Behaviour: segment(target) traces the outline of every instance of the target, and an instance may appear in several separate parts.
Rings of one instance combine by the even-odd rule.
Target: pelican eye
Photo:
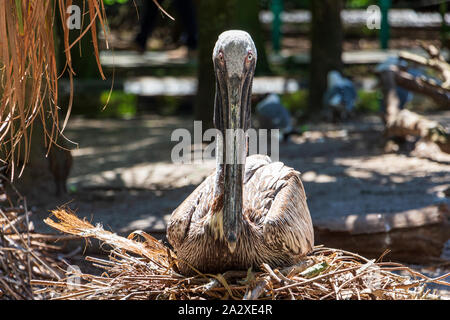
[[[220,61],[223,62],[224,62],[224,56],[222,51],[220,51],[218,55]]]
[[[252,59],[254,58],[252,53],[250,51],[247,56],[247,60],[250,61],[254,60]]]

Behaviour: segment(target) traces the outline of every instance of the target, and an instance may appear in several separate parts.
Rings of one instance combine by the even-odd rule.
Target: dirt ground
[[[163,233],[170,214],[214,169],[215,163],[211,160],[198,164],[180,165],[171,163],[171,149],[177,142],[170,141],[172,131],[177,128],[193,129],[193,120],[149,115],[137,120],[93,120],[73,117],[65,134],[80,145],[73,152],[74,164],[68,183],[71,194],[58,199],[51,194],[38,194],[28,201],[35,206],[35,223],[43,228],[39,220],[46,216],[51,209],[69,202],[71,207],[77,210],[78,214],[117,232],[126,234],[136,229]],[[280,144],[280,160],[301,172],[313,221],[318,221],[332,217],[351,214],[362,215],[370,213],[389,213],[421,208],[438,203],[450,203],[444,192],[450,185],[450,156],[439,153],[432,158],[415,157],[409,152],[383,153],[382,124],[378,117],[372,116],[337,125],[329,124],[309,124],[309,130],[301,136],[292,137],[291,141]],[[439,120],[448,125],[450,121],[450,113],[439,115]]]

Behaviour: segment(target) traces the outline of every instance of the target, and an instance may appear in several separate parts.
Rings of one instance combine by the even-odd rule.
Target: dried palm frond
[[[21,0],[5,0],[0,2],[0,128],[1,160],[11,164],[11,177],[14,177],[15,166],[20,162],[22,171],[29,158],[30,140],[34,120],[39,119],[42,123],[48,150],[57,139],[61,132],[59,127],[58,84],[59,75],[57,68],[54,29],[57,25],[61,26],[64,32],[64,47],[66,60],[66,69],[73,90],[73,72],[70,48],[79,40],[69,44],[69,27],[67,23],[70,14],[64,10],[72,4],[72,0],[39,1]],[[86,0],[91,24],[84,32],[91,31],[97,61],[100,72],[103,76],[98,54],[96,22],[99,21],[104,30],[105,9],[101,0]],[[70,103],[64,126],[72,108]],[[59,14],[56,7],[60,7]]]
[[[47,153],[63,132],[71,112],[73,97],[73,79],[76,72],[73,68],[72,63],[71,49],[86,35],[91,35],[95,58],[101,77],[105,79],[100,61],[97,37],[97,24],[107,36],[106,15],[103,0],[80,0],[76,2],[84,12],[81,12],[82,18],[87,17],[88,22],[83,30],[70,30],[69,22],[72,13],[68,8],[75,2],[71,0],[36,1],[30,0],[1,0],[0,5],[0,162],[9,163],[11,170],[11,178],[15,177],[15,168],[20,165],[20,175],[29,159],[33,122],[37,119],[42,122]],[[64,71],[69,76],[70,90],[70,97],[65,118],[60,129],[58,85],[58,80],[62,75],[58,74],[57,61],[57,49],[62,49],[66,58]],[[63,48],[57,48],[54,37],[56,27],[62,27],[63,35],[61,41]],[[69,39],[69,32],[80,32],[79,36],[71,43]],[[164,13],[170,17],[161,7],[156,0],[152,0]]]
[[[54,221],[49,217],[44,221],[51,226],[63,232],[87,238],[97,238],[111,247],[109,259],[85,258],[103,271],[101,276],[77,272],[67,273],[67,278],[75,277],[80,281],[31,281],[34,286],[47,289],[53,299],[263,299],[436,299],[440,297],[426,289],[426,283],[438,283],[446,286],[450,286],[444,279],[450,277],[450,273],[437,278],[429,278],[401,264],[388,262],[378,262],[347,251],[317,246],[304,261],[292,267],[281,269],[273,269],[264,264],[259,272],[245,271],[231,271],[220,274],[203,274],[199,272],[194,277],[186,277],[178,273],[176,255],[168,248],[149,235],[141,231],[132,233],[127,239],[105,230],[100,225],[94,226],[85,220],[81,220],[73,213],[64,209],[53,210]],[[392,271],[406,271],[409,276],[399,275]],[[139,234],[144,241],[133,240]]]
[[[58,280],[64,278],[64,273],[61,268],[65,264],[57,258],[59,247],[49,243],[55,240],[55,237],[38,234],[33,231],[33,226],[29,219],[31,212],[27,210],[26,200],[18,194],[20,199],[17,204],[13,204],[12,200],[6,192],[4,185],[6,178],[0,174],[0,300],[22,300],[39,299],[43,296],[38,292],[33,292],[32,287],[30,283],[31,279],[50,280]]]

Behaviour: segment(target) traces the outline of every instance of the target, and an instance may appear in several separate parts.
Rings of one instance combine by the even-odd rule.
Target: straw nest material
[[[5,177],[0,174],[0,300],[6,300],[39,299],[44,297],[37,292],[33,292],[32,287],[30,283],[31,279],[52,280],[56,280],[63,279],[64,275],[61,268],[63,264],[63,259],[58,256],[59,247],[49,243],[55,240],[55,236],[43,235],[33,232],[33,226],[29,219],[31,212],[27,210],[26,200],[11,186],[18,199],[15,203],[5,190],[5,183],[9,183]]]
[[[260,271],[229,271],[222,274],[203,274],[198,271],[196,276],[186,277],[178,273],[176,255],[159,241],[142,231],[136,231],[125,238],[103,229],[100,225],[94,226],[85,220],[81,220],[73,213],[64,209],[53,211],[54,220],[48,218],[44,221],[51,226],[63,232],[87,238],[94,238],[110,246],[109,259],[85,258],[95,266],[103,270],[101,276],[83,273],[75,268],[67,273],[67,278],[71,281],[32,281],[32,284],[51,295],[53,299],[235,299],[258,299],[262,300],[277,299],[439,299],[440,297],[426,288],[426,284],[433,283],[449,286],[449,283],[444,281],[450,274],[432,279],[397,263],[375,261],[347,251],[317,246],[305,260],[294,266],[280,270],[271,268],[267,265],[262,265]],[[407,276],[394,274],[399,271],[407,272]]]

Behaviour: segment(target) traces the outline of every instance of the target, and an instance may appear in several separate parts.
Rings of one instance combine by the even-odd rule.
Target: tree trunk
[[[201,120],[203,124],[203,131],[213,126],[213,108],[215,89],[215,80],[212,59],[212,52],[219,35],[223,32],[230,29],[241,29],[250,33],[254,41],[258,51],[257,74],[266,73],[270,72],[260,25],[258,16],[259,10],[259,0],[240,1],[237,7],[237,0],[221,1],[197,0],[199,35],[198,58],[198,87],[194,114],[196,120]]]
[[[14,178],[15,184],[23,194],[37,200],[40,194],[44,193],[49,194],[55,194],[59,196],[67,192],[66,183],[72,164],[72,159],[71,152],[68,150],[71,146],[62,137],[58,137],[56,143],[52,145],[48,153],[48,141],[45,136],[42,124],[37,120],[33,125],[31,133],[30,153],[28,161],[22,175],[18,177],[17,171]],[[82,45],[82,53],[85,57],[80,59],[79,46],[74,46],[71,51],[72,53],[72,63],[77,76],[80,74],[86,77],[93,77],[93,74],[98,71],[93,49],[92,40],[90,35],[85,35],[81,41]],[[61,72],[65,69],[64,36],[62,28],[59,23],[56,23],[54,29],[55,52],[58,71]],[[70,35],[70,42],[75,40],[79,36],[79,32],[73,30]],[[47,118],[46,123],[47,130],[52,127],[51,118]],[[83,8],[83,1],[79,0],[75,0],[73,3]],[[25,161],[22,156],[23,151],[19,160],[19,170]],[[85,26],[89,23],[89,19],[85,19]],[[60,112],[59,119],[65,119]],[[55,18],[60,19],[58,11]],[[67,106],[59,104],[65,110]]]
[[[259,18],[260,6],[260,0],[247,0],[245,1],[241,1],[239,5],[235,8],[237,20],[236,23],[236,28],[246,31],[251,35],[254,41],[255,45],[257,49],[258,57],[255,73],[256,75],[267,74],[271,72],[270,69],[265,48],[265,43],[262,30],[261,25]]]
[[[31,137],[31,144],[29,161],[24,170],[22,175],[18,179],[17,173],[14,182],[21,193],[31,199],[37,202],[42,196],[42,194],[51,195],[62,196],[67,193],[66,183],[72,166],[72,157],[71,153],[68,149],[70,146],[61,138],[57,140],[58,145],[52,145],[47,158],[46,155],[49,148],[45,144],[44,130],[41,123],[37,121],[33,125],[33,129]],[[21,165],[25,159],[18,159]]]
[[[233,15],[235,12],[235,0],[225,1],[198,0],[198,23],[199,29],[198,62],[198,87],[195,108],[195,119],[203,122],[203,130],[212,128],[213,124],[215,81],[212,59],[212,52],[219,35],[224,31],[231,28],[233,24]]]
[[[309,74],[309,112],[316,114],[323,106],[323,96],[327,88],[327,75],[330,70],[335,70],[342,71],[342,47],[343,35],[341,18],[340,14],[343,7],[343,0],[324,0],[322,1],[311,1],[312,26],[311,31],[311,49],[310,54],[311,60]]]
[[[99,77],[99,73],[97,64],[90,29],[75,46],[71,48],[72,65],[77,78],[78,79],[90,79]],[[62,72],[65,66],[66,57],[64,51],[64,35],[62,27],[58,24],[56,24],[55,41],[55,48],[58,53],[57,54],[58,69]],[[81,32],[87,28],[90,23],[90,20],[87,15],[84,19],[80,19],[82,23],[81,30],[70,30],[69,37],[69,43],[71,44],[80,36]],[[87,11],[88,9],[84,1],[86,0],[73,0],[73,5],[78,5],[82,11],[85,6]],[[55,18],[60,19],[59,14]],[[63,75],[67,78],[67,72]]]

